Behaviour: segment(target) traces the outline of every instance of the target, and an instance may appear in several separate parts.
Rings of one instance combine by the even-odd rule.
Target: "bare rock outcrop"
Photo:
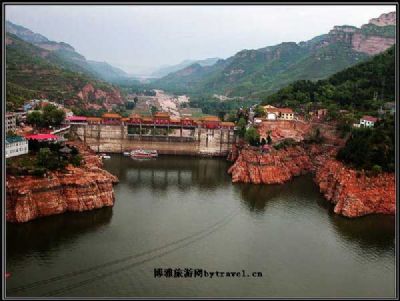
[[[79,143],[74,143],[80,150],[85,162],[81,167],[68,166],[64,172],[52,172],[45,178],[30,176],[7,176],[6,185],[6,220],[10,222],[26,222],[38,218],[50,215],[60,214],[69,211],[83,211],[90,210],[107,206],[113,206],[115,200],[113,188],[113,184],[118,182],[117,178],[101,168],[102,162],[91,150]]]

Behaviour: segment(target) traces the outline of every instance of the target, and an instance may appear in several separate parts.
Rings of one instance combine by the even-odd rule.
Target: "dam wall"
[[[225,156],[228,154],[236,140],[236,136],[233,129],[220,128],[218,129],[207,129],[199,127],[177,128],[170,128],[151,126],[144,128],[134,127],[126,125],[82,124],[78,125],[71,125],[70,131],[72,135],[78,138],[96,152],[115,153],[120,153],[130,151],[134,149],[152,149],[157,150],[160,154],[214,156]]]

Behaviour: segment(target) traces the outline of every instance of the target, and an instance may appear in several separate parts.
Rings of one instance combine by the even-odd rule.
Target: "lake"
[[[227,171],[231,163],[221,159],[162,156],[154,160],[136,161],[121,155],[112,155],[111,159],[105,161],[105,168],[120,179],[120,183],[114,187],[116,198],[114,207],[79,213],[69,213],[43,218],[23,224],[7,224],[7,272],[12,274],[7,280],[7,296],[128,296],[144,297],[173,296],[290,297],[395,297],[395,216],[372,215],[355,219],[346,218],[333,213],[333,207],[323,197],[309,175],[299,177],[283,185],[232,184]],[[199,277],[199,270],[224,273],[224,277]],[[197,278],[190,272],[196,272]]]

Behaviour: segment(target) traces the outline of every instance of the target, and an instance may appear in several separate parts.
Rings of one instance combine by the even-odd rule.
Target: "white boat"
[[[131,152],[123,152],[123,155],[126,156],[130,156],[131,154]]]
[[[112,157],[104,153],[102,154],[100,154],[100,158],[105,159],[109,159]]]
[[[140,149],[136,150],[132,150],[130,154],[131,157],[137,159],[145,159],[158,157],[158,152],[155,150],[147,150]]]

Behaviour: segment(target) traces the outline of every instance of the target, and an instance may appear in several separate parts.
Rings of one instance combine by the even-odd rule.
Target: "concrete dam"
[[[206,128],[198,126],[146,125],[137,125],[117,124],[113,125],[103,124],[71,124],[70,133],[81,140],[93,150],[97,152],[120,153],[137,149],[152,149],[157,150],[159,154],[187,155],[200,156],[226,156],[231,149],[237,138],[232,128]]]

